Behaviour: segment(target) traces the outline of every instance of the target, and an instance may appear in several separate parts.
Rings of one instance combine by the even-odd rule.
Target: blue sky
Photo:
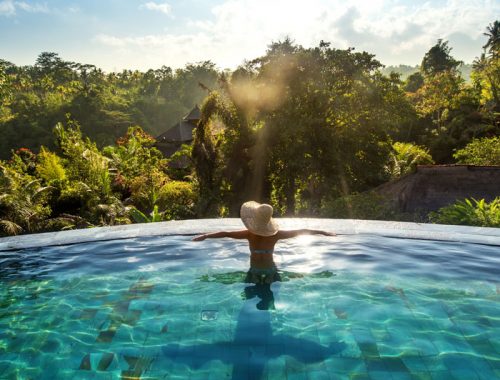
[[[424,54],[440,38],[448,40],[454,57],[469,63],[480,54],[486,38],[483,34],[490,23],[500,18],[500,0],[445,0],[431,1],[385,0],[309,0],[305,1],[285,0],[100,0],[32,0],[0,0],[0,58],[22,65],[32,64],[41,51],[56,52],[65,60],[94,64],[108,71],[127,69],[146,70],[164,65],[176,68],[198,61],[211,60],[220,68],[235,68],[246,59],[253,59],[263,54],[268,44],[288,36],[305,47],[317,46],[320,40],[330,41],[333,47],[346,48],[350,46],[376,54],[377,59],[386,65],[407,64],[419,64]]]

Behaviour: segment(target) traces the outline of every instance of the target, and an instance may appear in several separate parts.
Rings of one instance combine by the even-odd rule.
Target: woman
[[[280,230],[276,221],[272,218],[273,210],[272,206],[268,204],[260,204],[253,201],[245,202],[241,207],[240,214],[243,223],[247,229],[236,231],[223,231],[205,234],[193,238],[193,241],[202,241],[208,238],[223,238],[244,239],[248,240],[251,255],[250,258],[250,267],[245,282],[260,283],[270,283],[280,280],[273,257],[274,248],[277,241],[279,240],[291,238],[301,235],[313,235],[336,236],[332,233],[318,230],[303,229],[295,230]]]

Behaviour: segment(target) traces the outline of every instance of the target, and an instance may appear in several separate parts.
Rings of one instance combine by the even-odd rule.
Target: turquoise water
[[[248,249],[242,241],[212,240],[196,243],[187,236],[149,237],[0,252],[0,378],[5,379],[404,379],[500,379],[500,256],[498,247],[485,245],[386,238],[369,235],[352,235],[333,238],[311,237],[289,240],[278,245],[275,256],[283,281],[268,286],[242,283],[248,264]]]

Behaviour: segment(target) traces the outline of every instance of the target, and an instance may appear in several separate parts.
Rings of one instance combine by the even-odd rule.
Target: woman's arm
[[[220,231],[218,232],[205,234],[197,236],[192,239],[194,241],[202,241],[208,238],[223,238],[244,239],[248,238],[248,231],[246,230],[243,230],[239,231]]]
[[[280,230],[277,235],[278,240],[279,239],[286,239],[291,238],[302,235],[317,235],[332,236],[336,236],[336,234],[332,232],[330,232],[319,230],[304,229],[300,229],[298,230],[292,230],[286,231]]]

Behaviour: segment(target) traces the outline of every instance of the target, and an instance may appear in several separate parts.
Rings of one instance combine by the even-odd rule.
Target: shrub
[[[164,185],[160,191],[159,204],[161,209],[164,210],[164,220],[183,219],[191,218],[195,216],[194,208],[197,201],[197,194],[192,183],[180,181],[171,181]]]
[[[26,232],[30,233],[43,231],[45,227],[45,222],[51,213],[51,210],[48,204],[48,197],[53,188],[41,186],[40,181],[25,173],[16,171],[16,169],[0,162],[0,235],[3,234],[13,235]]]
[[[59,157],[42,146],[40,152],[38,156],[38,163],[36,166],[36,171],[39,177],[46,181],[49,184],[55,181],[61,182],[66,179],[66,173],[61,161],[63,160]]]
[[[392,145],[392,150],[389,156],[389,161],[386,167],[386,169],[392,180],[415,171],[417,165],[422,164],[433,164],[434,162],[427,148],[409,143],[397,142]]]
[[[442,208],[435,212],[429,214],[431,222],[443,224],[464,225],[488,227],[500,227],[500,197],[496,197],[492,202],[488,203],[483,199],[479,200],[474,199],[474,198],[458,201],[454,204]]]
[[[453,156],[459,164],[482,165],[500,165],[500,137],[493,137],[491,138],[475,139],[464,148],[456,152]]]
[[[161,203],[160,205],[161,190],[170,180],[168,176],[162,171],[154,167],[151,167],[141,175],[133,178],[130,182],[131,196],[129,201],[139,210],[144,213],[150,213],[153,209],[155,205],[159,205],[162,210],[163,208]]]
[[[361,219],[384,220],[396,220],[400,219],[400,216],[393,205],[384,197],[378,194],[371,192],[368,193],[356,194],[345,196],[323,204],[321,210],[321,215],[325,217],[344,219]]]

